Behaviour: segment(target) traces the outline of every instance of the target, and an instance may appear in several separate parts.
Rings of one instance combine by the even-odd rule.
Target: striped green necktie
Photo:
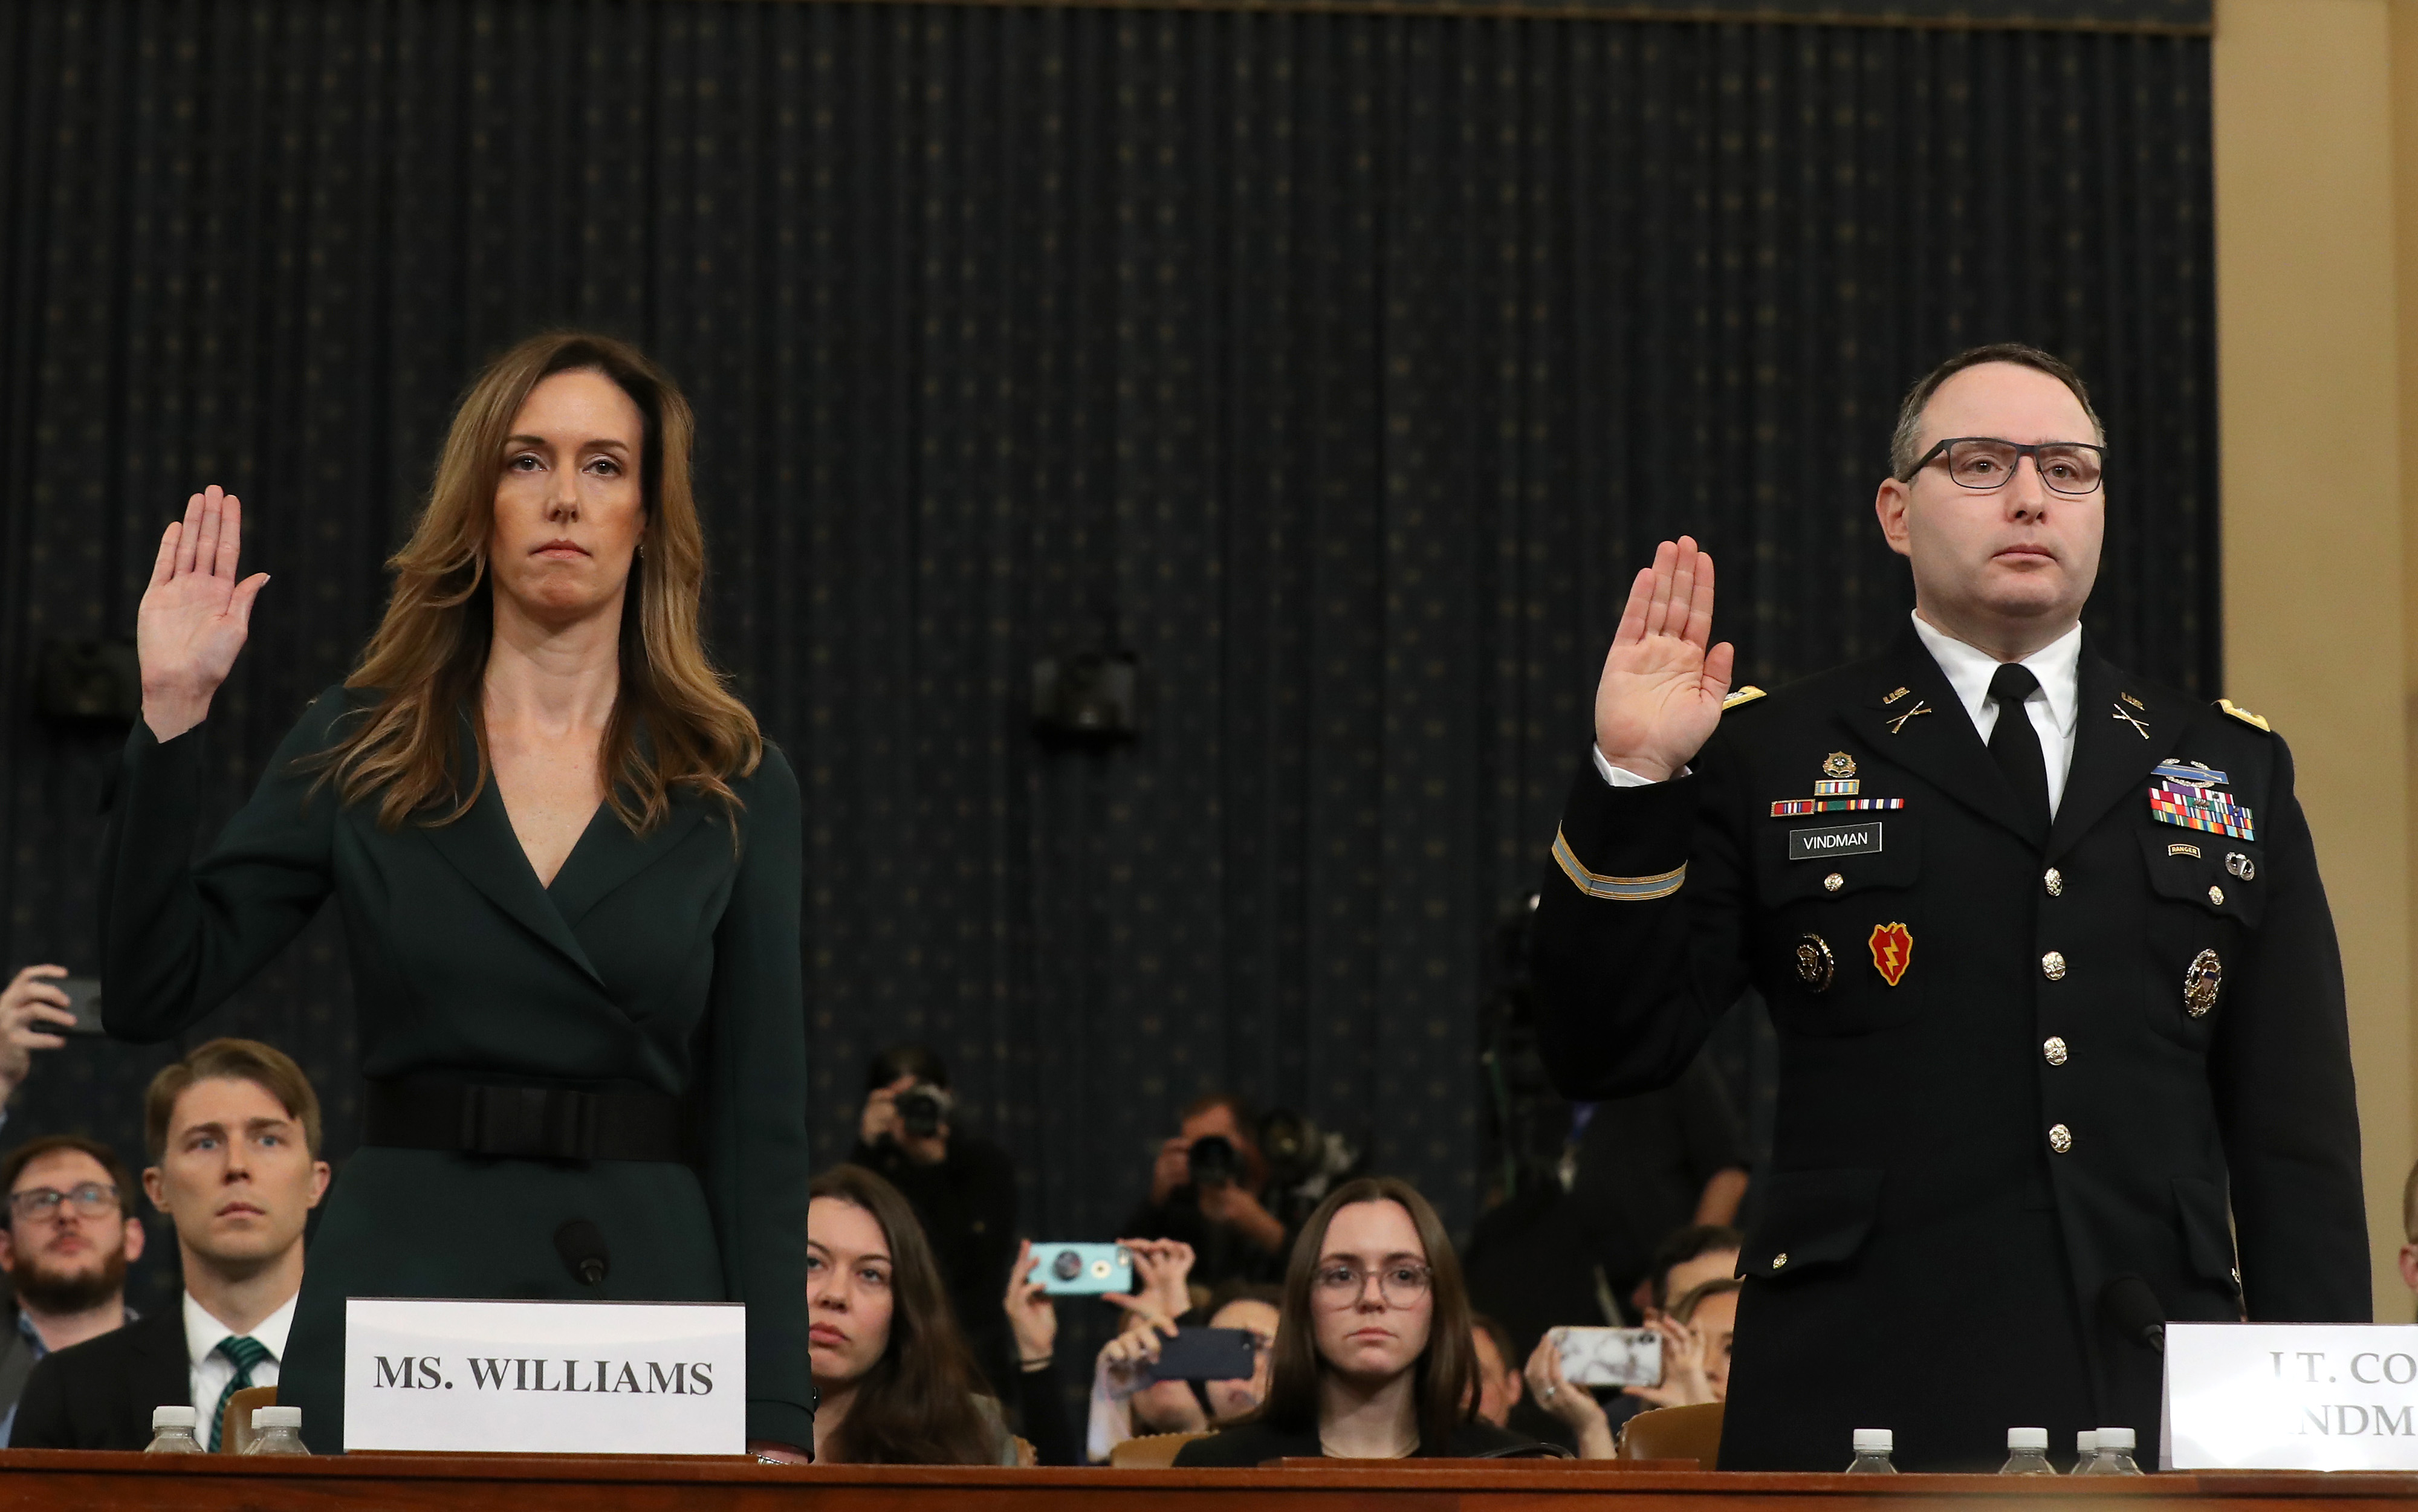
[[[213,1352],[222,1355],[235,1364],[235,1373],[222,1392],[209,1419],[209,1451],[219,1452],[225,1411],[237,1392],[251,1387],[253,1369],[271,1357],[268,1348],[249,1336],[229,1336],[219,1342]]]

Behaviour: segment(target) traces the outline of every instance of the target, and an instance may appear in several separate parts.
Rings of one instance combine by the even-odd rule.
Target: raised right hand
[[[215,485],[190,497],[185,518],[164,531],[152,576],[138,609],[137,644],[142,680],[144,719],[157,739],[164,742],[200,724],[247,639],[249,618],[268,573],[237,581],[240,534],[240,500]]]
[[[1595,714],[1597,746],[1609,763],[1654,781],[1666,780],[1684,768],[1714,732],[1734,669],[1735,648],[1727,642],[1707,649],[1714,597],[1714,563],[1689,536],[1660,543],[1652,568],[1642,569],[1634,581],[1599,683]]]

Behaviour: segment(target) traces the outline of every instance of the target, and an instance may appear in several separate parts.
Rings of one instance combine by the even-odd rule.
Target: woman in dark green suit
[[[415,535],[394,558],[394,594],[356,673],[313,703],[205,860],[191,863],[201,741],[210,698],[233,664],[265,576],[238,580],[239,501],[211,487],[166,532],[138,620],[145,715],[130,736],[104,865],[105,1022],[115,1036],[156,1041],[194,1024],[279,952],[332,893],[350,942],[366,1091],[363,1147],[345,1165],[313,1247],[278,1388],[318,1451],[342,1444],[344,1301],[347,1296],[735,1301],[747,1305],[747,1433],[758,1452],[787,1459],[813,1442],[803,1298],[807,1168],[800,919],[801,810],[795,776],[707,661],[697,630],[704,552],[688,475],[692,418],[671,381],[635,350],[604,338],[561,332],[527,341],[493,363],[465,396]]]

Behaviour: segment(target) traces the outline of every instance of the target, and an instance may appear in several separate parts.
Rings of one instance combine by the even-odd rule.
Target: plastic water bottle
[[[156,1407],[152,1415],[153,1437],[145,1448],[145,1453],[198,1454],[206,1452],[198,1443],[195,1432],[198,1417],[195,1409],[188,1406],[163,1406]]]
[[[2008,1459],[1998,1474],[2008,1475],[2053,1475],[2058,1474],[2047,1459],[2048,1436],[2046,1428],[2012,1428],[2007,1432]]]
[[[2090,1463],[2096,1453],[2096,1430],[2081,1430],[2076,1433],[2075,1443],[2076,1454],[2074,1470],[2074,1474],[2079,1474]]]
[[[307,1456],[311,1453],[300,1439],[301,1408],[286,1406],[268,1406],[253,1410],[253,1426],[256,1436],[243,1453],[262,1456],[280,1455]]]
[[[1849,1474],[1897,1474],[1890,1459],[1893,1446],[1893,1432],[1888,1428],[1858,1428],[1853,1431],[1854,1459],[1845,1471]]]
[[[2089,1475],[2142,1475],[2142,1472],[2133,1457],[2135,1442],[2135,1430],[2130,1428],[2101,1427],[2095,1434],[2095,1453],[2089,1460],[2078,1468],[2075,1474]]]

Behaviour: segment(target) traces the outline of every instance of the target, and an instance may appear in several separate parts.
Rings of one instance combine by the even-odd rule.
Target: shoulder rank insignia
[[[2218,708],[2224,712],[2264,732],[2273,733],[2272,725],[2266,718],[2235,704],[2227,698],[2220,698],[2215,701]]]
[[[1767,695],[1765,690],[1753,685],[1745,685],[1736,689],[1723,698],[1722,708],[1723,712]]]

